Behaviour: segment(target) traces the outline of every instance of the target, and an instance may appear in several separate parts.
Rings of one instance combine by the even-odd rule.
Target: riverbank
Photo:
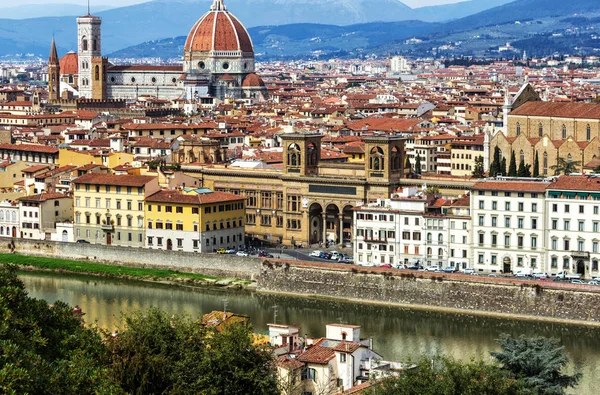
[[[128,265],[112,265],[85,261],[14,254],[0,254],[0,264],[18,264],[22,270],[91,275],[89,276],[124,279],[167,284],[190,286],[213,286],[226,287],[238,289],[251,287],[252,281],[229,278],[224,278],[180,271],[167,269],[158,269],[132,266]]]

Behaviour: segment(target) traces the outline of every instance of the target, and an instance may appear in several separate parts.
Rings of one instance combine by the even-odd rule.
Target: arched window
[[[518,137],[521,133],[521,126],[519,122],[517,122],[516,127],[516,134]]]
[[[318,159],[319,151],[315,145],[315,144],[311,143],[308,145],[307,152],[307,158],[306,158],[308,167],[309,166],[317,166],[318,162]]]
[[[93,51],[97,51],[97,40],[95,39],[93,39],[92,44],[93,42],[92,48],[93,46]]]
[[[572,156],[569,152],[567,159],[567,162],[570,163],[572,163]]]
[[[384,157],[384,153],[382,149],[379,147],[375,147],[370,151],[371,156],[370,161],[370,169],[372,170],[379,171],[384,169],[385,165]]]
[[[544,152],[543,157],[543,175],[547,175],[548,173],[548,156],[547,152]]]
[[[586,130],[586,140],[589,141],[591,140],[591,126],[588,124],[587,123]]]
[[[521,149],[519,157],[520,161],[520,163],[524,163],[524,151],[522,150]]]
[[[444,249],[440,248],[438,250],[438,259],[442,259],[443,257],[443,250]]]
[[[562,127],[562,138],[563,140],[566,139],[567,135],[567,130],[566,125],[563,124]]]
[[[542,123],[539,123],[538,128],[538,133],[539,137],[542,137],[543,135],[543,127]]]
[[[438,243],[441,243],[439,244],[443,243],[443,234],[439,234],[438,237]]]
[[[82,43],[83,51],[87,51],[88,49],[88,42],[87,38],[84,37],[82,41]]]
[[[301,152],[300,147],[296,144],[291,144],[288,148],[288,164],[295,167],[297,166],[301,166]]]
[[[96,65],[95,68],[95,80],[98,81],[99,81],[100,77],[100,72],[99,65]]]
[[[0,221],[4,221],[4,211],[0,211]]]
[[[432,240],[432,235],[431,233],[427,233],[427,242],[431,242]]]

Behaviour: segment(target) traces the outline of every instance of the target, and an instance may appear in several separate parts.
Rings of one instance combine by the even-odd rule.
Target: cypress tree
[[[536,150],[533,166],[533,177],[539,177],[539,158],[538,153]]]
[[[421,169],[421,162],[420,155],[417,155],[415,162],[415,171],[417,174],[421,174],[422,170]]]
[[[512,177],[516,177],[520,175],[518,173],[517,170],[515,152],[513,151],[512,150],[510,162],[508,170],[508,176]],[[522,161],[519,166],[519,171],[521,168],[524,164]]]
[[[526,172],[526,167],[524,161],[521,161],[518,168],[517,175],[519,177],[526,177],[527,171]]]
[[[507,158],[503,157],[500,163],[499,173],[503,176],[506,176],[507,174],[506,165],[506,159]]]

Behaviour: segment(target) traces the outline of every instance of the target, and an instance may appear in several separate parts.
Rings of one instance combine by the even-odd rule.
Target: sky
[[[65,3],[72,4],[87,5],[87,0],[0,0],[0,8],[16,6],[27,4],[48,4]],[[462,0],[400,0],[405,4],[411,7],[419,7],[433,5],[455,3]],[[125,6],[133,4],[142,3],[149,0],[91,0],[92,5]],[[482,2],[486,0],[478,0]]]

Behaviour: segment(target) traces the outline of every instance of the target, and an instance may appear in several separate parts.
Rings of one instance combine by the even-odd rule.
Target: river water
[[[318,299],[310,299],[268,294],[224,290],[212,288],[199,291],[162,285],[96,278],[92,277],[38,273],[24,273],[19,276],[25,284],[31,296],[44,299],[51,303],[58,300],[81,307],[86,314],[85,318],[88,323],[95,322],[103,328],[113,329],[123,312],[155,306],[172,313],[184,313],[196,317],[214,310],[221,310],[226,306],[227,311],[248,315],[257,332],[266,332],[268,323],[300,324],[302,333],[312,337],[325,336],[325,324],[339,322],[361,326],[361,337],[373,338],[375,350],[389,360],[406,360],[410,357],[414,358],[424,353],[431,355],[440,353],[464,360],[474,358],[489,359],[489,351],[497,349],[495,341],[502,332],[517,335],[557,337],[561,340],[571,361],[570,371],[577,369],[584,374],[583,380],[573,393],[590,395],[600,393],[595,378],[600,376],[600,329],[575,326],[480,317],[468,315],[421,311],[374,305],[363,305]]]

